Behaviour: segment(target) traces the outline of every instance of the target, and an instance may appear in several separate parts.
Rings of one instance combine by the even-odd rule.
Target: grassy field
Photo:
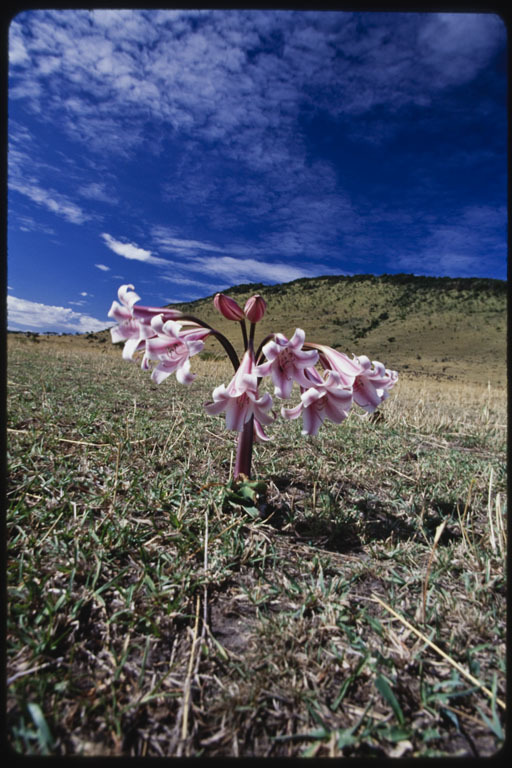
[[[299,423],[278,421],[268,429],[273,441],[255,446],[254,475],[268,483],[266,516],[259,520],[223,503],[223,489],[233,467],[235,443],[220,417],[209,417],[202,407],[216,384],[228,382],[232,371],[221,361],[193,358],[192,369],[201,375],[186,389],[173,378],[156,387],[138,367],[121,361],[120,350],[96,337],[29,337],[17,333],[8,339],[8,537],[7,732],[12,748],[22,754],[158,756],[489,756],[503,744],[505,715],[506,394],[504,357],[493,364],[492,376],[471,378],[461,363],[450,372],[417,370],[414,353],[402,370],[391,353],[378,356],[401,377],[377,420],[355,410],[343,425],[326,424],[316,438],[302,438]]]

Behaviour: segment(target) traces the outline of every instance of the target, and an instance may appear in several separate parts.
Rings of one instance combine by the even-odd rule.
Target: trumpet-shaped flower
[[[311,383],[306,377],[304,371],[317,363],[319,355],[316,350],[306,351],[302,349],[305,338],[305,332],[298,327],[290,340],[280,333],[274,335],[274,339],[263,346],[262,350],[268,362],[261,364],[255,369],[258,376],[271,375],[275,387],[274,391],[277,396],[283,399],[289,398],[294,381],[307,389]]]
[[[389,396],[389,391],[394,385],[398,378],[397,372],[385,368],[383,364],[378,361],[374,361],[370,362],[369,358],[365,356],[360,356],[356,358],[361,368],[361,372],[355,379],[353,386],[355,402],[362,408],[370,413],[374,412],[377,407]]]
[[[130,284],[120,286],[118,293],[119,301],[114,301],[107,315],[117,320],[118,324],[110,329],[113,344],[124,340],[123,359],[132,360],[135,353],[144,347],[144,341],[154,336],[155,332],[151,326],[151,320],[155,316],[163,313],[167,319],[174,319],[182,315],[181,311],[142,306],[136,307],[133,305],[141,299],[134,290],[134,286]]]
[[[345,354],[325,345],[311,343],[309,346],[313,347],[319,351],[320,361],[325,368],[335,371],[340,377],[342,383],[346,386],[352,386],[355,380],[364,370],[357,358],[351,359]]]
[[[145,353],[142,364],[142,368],[149,368],[149,360],[155,360],[159,361],[157,366],[153,369],[151,377],[156,383],[160,383],[171,374],[175,372],[177,380],[183,384],[189,384],[196,376],[190,372],[190,357],[202,351],[205,343],[201,340],[211,332],[207,329],[196,327],[182,329],[182,324],[172,320],[165,321],[164,316],[161,314],[154,317],[151,321],[151,327],[154,333],[153,337],[146,339],[145,346]]]
[[[306,389],[302,388],[301,401],[296,407],[290,409],[282,408],[281,413],[286,419],[295,419],[302,415],[303,419],[303,425],[302,434],[316,435],[320,427],[326,418],[335,423],[339,424],[347,417],[352,403],[352,388],[344,386],[339,374],[331,370],[327,372],[324,380],[314,368],[306,373],[310,379],[311,386]]]
[[[261,425],[273,422],[273,417],[268,413],[272,405],[272,397],[267,393],[258,398],[258,377],[255,371],[253,350],[248,349],[245,353],[241,363],[237,371],[227,387],[221,385],[213,390],[213,401],[205,404],[206,411],[211,415],[216,415],[222,412],[226,413],[226,427],[231,430],[242,431],[246,422],[253,416],[255,420],[255,431],[258,438],[264,440],[266,436]]]
[[[326,369],[334,371],[338,373],[343,383],[347,386],[353,386],[354,400],[358,405],[368,412],[373,412],[389,395],[389,391],[399,378],[397,372],[385,368],[383,364],[378,361],[371,362],[367,356],[355,356],[352,360],[346,355],[325,345],[310,344],[319,350],[321,362]]]

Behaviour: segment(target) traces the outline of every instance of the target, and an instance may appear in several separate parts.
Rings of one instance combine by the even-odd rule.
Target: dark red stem
[[[240,474],[246,475],[250,480],[251,474],[251,466],[254,431],[254,417],[252,417],[246,422],[242,431],[239,435],[237,447],[234,475],[235,480]]]

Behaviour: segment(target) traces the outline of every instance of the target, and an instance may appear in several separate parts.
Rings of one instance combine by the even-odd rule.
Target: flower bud
[[[217,293],[214,298],[214,307],[226,318],[233,321],[240,321],[244,319],[244,312],[235,300],[221,293]]]
[[[244,309],[246,318],[251,322],[255,323],[262,319],[266,309],[266,301],[258,294],[249,298],[246,303]]]

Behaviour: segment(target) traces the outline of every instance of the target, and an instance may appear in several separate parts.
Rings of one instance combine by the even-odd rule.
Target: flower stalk
[[[251,470],[254,435],[254,416],[251,416],[244,426],[238,437],[234,473],[234,477],[237,478],[241,475],[245,475],[247,478],[251,478]]]

